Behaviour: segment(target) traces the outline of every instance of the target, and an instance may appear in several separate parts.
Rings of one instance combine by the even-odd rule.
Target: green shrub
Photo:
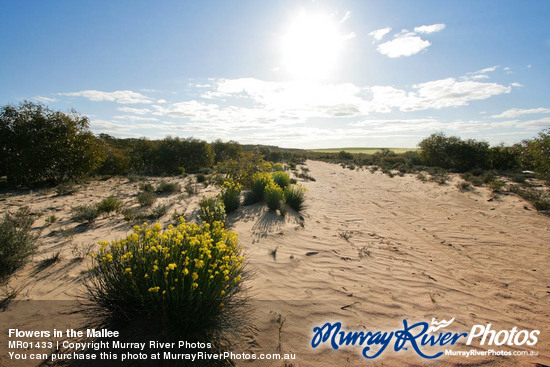
[[[94,222],[96,218],[100,215],[97,205],[93,204],[86,205],[81,205],[71,208],[72,216],[72,220],[77,221],[75,222],[85,223],[89,224]]]
[[[239,207],[240,203],[240,195],[242,187],[240,184],[233,182],[226,181],[223,185],[221,193],[221,198],[223,202],[225,207],[226,213],[230,213],[234,211]]]
[[[229,141],[225,143],[219,139],[211,143],[212,148],[215,154],[215,163],[223,162],[230,160],[238,159],[242,149],[241,145],[237,142],[233,141]]]
[[[280,208],[280,202],[284,200],[284,193],[282,188],[278,185],[271,181],[264,189],[264,199],[269,209],[276,210]]]
[[[353,160],[354,157],[353,154],[342,150],[343,151],[338,152],[337,157],[340,160]]]
[[[535,200],[532,202],[534,206],[537,211],[545,211],[550,210],[550,200],[548,199],[541,199],[539,200]]]
[[[196,185],[193,183],[190,182],[186,184],[184,188],[186,192],[189,196],[192,196],[196,194],[197,192]]]
[[[137,209],[133,208],[125,208],[121,210],[121,214],[122,214],[125,221],[133,221],[139,218],[140,213]]]
[[[272,177],[273,177],[273,181],[282,188],[283,188],[287,187],[290,183],[290,179],[287,173],[278,171],[277,172],[273,172]]]
[[[224,175],[228,181],[229,180],[239,183],[245,187],[250,187],[254,175],[259,172],[271,172],[271,165],[269,162],[265,162],[259,154],[249,153],[241,153],[238,159],[236,159],[220,163],[217,167],[217,171],[219,175]]]
[[[133,142],[129,151],[130,165],[133,171],[146,174],[161,175],[171,175],[176,174],[180,175],[186,172],[197,172],[200,168],[209,167],[213,164],[214,153],[210,145],[204,141],[191,138],[185,139],[168,137],[158,141],[152,141],[145,139],[139,139]]]
[[[481,142],[471,139],[465,141],[455,136],[447,137],[442,133],[436,133],[418,143],[420,148],[419,154],[424,164],[463,172],[477,167],[482,168],[489,166],[489,144],[485,142]]]
[[[101,201],[101,202],[97,204],[97,209],[99,213],[106,213],[108,214],[114,212],[119,212],[123,206],[123,202],[113,196],[109,196]]]
[[[58,218],[53,214],[49,216],[45,219],[46,224],[48,225],[52,225],[58,221]]]
[[[148,218],[153,219],[158,219],[162,217],[167,213],[170,206],[169,204],[158,204],[158,205],[151,209],[149,215],[148,213]]]
[[[71,195],[77,192],[79,190],[78,189],[74,182],[68,181],[69,182],[60,183],[56,188],[56,194],[60,196]]]
[[[532,203],[536,210],[541,211],[550,210],[550,197],[543,192],[532,188],[528,188],[526,189],[522,188],[518,185],[512,185],[509,190],[514,193],[526,200]]]
[[[0,115],[0,168],[0,176],[6,176],[9,184],[29,186],[46,183],[53,184],[85,176],[101,165],[104,153],[100,144],[88,128],[89,123],[88,119],[75,113],[67,114],[60,112],[56,112],[40,105],[26,101],[17,106],[8,105],[1,108]]]
[[[150,191],[142,191],[138,193],[136,198],[141,207],[151,207],[155,202],[157,198],[155,193]]]
[[[511,170],[515,169],[519,167],[520,153],[518,150],[513,147],[506,147],[501,145],[494,147],[489,148],[489,159],[491,168],[498,170]]]
[[[170,194],[179,192],[181,191],[181,187],[179,183],[170,183],[166,181],[162,180],[158,185],[156,189],[157,192],[162,193],[170,193]]]
[[[500,192],[504,187],[505,185],[503,181],[499,180],[492,180],[494,181],[490,181],[488,184],[489,189],[493,192],[496,193]]]
[[[253,175],[251,181],[250,187],[251,191],[250,201],[258,202],[264,199],[264,191],[266,186],[273,181],[272,177],[268,173],[264,172],[258,172]]]
[[[416,176],[416,178],[422,182],[426,182],[428,180],[426,176],[421,172],[419,172]]]
[[[34,219],[30,211],[27,207],[22,207],[14,214],[6,213],[0,221],[0,284],[4,281],[15,271],[26,263],[31,255],[34,254],[38,245],[37,243],[38,235],[34,235],[31,231],[32,224],[34,223]]]
[[[129,183],[132,183],[145,180],[146,178],[143,176],[134,174],[130,174],[126,176],[128,177],[127,178]]]
[[[522,167],[536,171],[544,179],[550,182],[550,128],[539,133],[537,138],[524,141],[515,148],[519,151],[519,157]]]
[[[495,180],[495,176],[493,172],[492,171],[476,170],[472,170],[474,171],[464,173],[460,176],[465,180],[470,182],[475,186],[482,186],[483,184],[487,184]]]
[[[155,190],[154,186],[150,183],[146,182],[148,183],[140,183],[138,187],[139,187],[140,190],[146,192],[154,192]]]
[[[457,188],[462,192],[470,191],[472,188],[472,186],[470,182],[466,181],[462,181],[457,184]]]
[[[203,174],[198,174],[197,173],[196,178],[197,183],[202,183],[206,182],[206,176]]]
[[[280,163],[275,163],[274,165],[273,163],[272,170],[275,171],[284,171],[284,168],[282,164]]]
[[[448,179],[449,179],[448,175],[444,174],[435,174],[429,179],[433,182],[435,182],[439,184],[440,185],[444,185],[446,184]]]
[[[199,201],[200,212],[199,219],[204,222],[208,223],[212,225],[214,222],[218,221],[225,224],[226,216],[226,212],[224,204],[219,197],[204,197]]]
[[[292,186],[284,187],[284,195],[286,203],[287,204],[296,211],[299,212],[304,208],[305,193],[306,189],[301,185],[296,185]]]
[[[100,250],[93,255],[92,277],[88,287],[89,298],[95,303],[96,315],[101,315],[103,324],[114,328],[135,327],[144,333],[139,336],[148,339],[162,337],[172,341],[220,332],[234,320],[238,305],[242,303],[239,297],[243,272],[241,251],[236,234],[225,230],[222,222],[215,222],[211,225],[186,224],[180,217],[180,224],[163,231],[158,223],[152,226],[134,226],[134,233],[116,243],[100,242]]]

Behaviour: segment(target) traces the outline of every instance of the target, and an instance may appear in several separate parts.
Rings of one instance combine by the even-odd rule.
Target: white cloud
[[[431,44],[429,41],[421,39],[420,37],[407,35],[408,36],[400,36],[390,41],[378,45],[377,49],[380,53],[385,55],[391,58],[395,58],[405,56],[410,56],[416,54],[430,46]]]
[[[499,66],[491,66],[493,67],[488,67],[475,72],[473,73],[476,74],[482,74],[495,71],[498,67]]]
[[[252,78],[214,80],[212,89],[203,93],[203,97],[211,102],[192,100],[163,105],[152,105],[155,116],[166,116],[187,121],[186,127],[202,131],[214,130],[228,132],[235,129],[247,130],[262,129],[301,124],[321,118],[326,119],[345,119],[363,117],[373,112],[380,113],[388,113],[396,110],[405,112],[452,107],[467,105],[470,101],[486,99],[494,95],[510,92],[511,88],[495,83],[486,83],[470,81],[460,81],[450,78],[418,84],[409,89],[400,89],[389,86],[360,87],[350,83],[332,85],[301,82],[270,82]]]
[[[480,74],[478,75],[472,75],[472,76],[468,78],[471,79],[476,80],[485,79],[489,79],[490,77],[488,75],[484,74]]]
[[[116,115],[118,116],[113,116],[113,119],[123,120],[140,121],[158,121],[158,119],[156,118],[151,117],[147,117],[132,115]]]
[[[544,118],[533,120],[518,122],[515,126],[519,128],[534,130],[539,130],[550,127],[550,117],[544,117]]]
[[[58,100],[54,98],[39,96],[38,96],[31,98],[34,100],[43,103],[50,103],[57,102]]]
[[[381,40],[385,35],[389,33],[392,29],[391,27],[388,27],[384,28],[378,29],[369,33],[369,35],[373,36],[375,42],[377,42]]]
[[[122,104],[139,104],[137,103],[147,104],[152,103],[152,99],[140,93],[127,90],[119,91],[108,92],[93,90],[85,90],[83,91],[67,93],[58,93],[58,95],[83,97],[95,102],[101,101],[105,101],[114,102]]]
[[[511,86],[516,87],[523,87],[523,85],[519,83],[515,82],[514,82],[510,84]]]
[[[143,115],[153,112],[149,109],[145,108],[141,108],[123,107],[118,107],[118,111],[119,110],[123,112],[130,113],[138,115]]]
[[[394,39],[378,45],[377,48],[378,52],[391,58],[395,58],[405,56],[410,56],[418,53],[427,48],[432,44],[428,41],[423,39],[417,34],[428,34],[440,31],[445,28],[445,24],[439,23],[441,24],[425,25],[414,28],[414,33],[406,29],[402,29],[400,32],[394,35]],[[392,30],[388,27],[373,31],[368,34],[374,37],[373,44],[379,41]]]
[[[355,38],[356,36],[355,32],[351,32],[341,38],[343,39],[341,40],[345,41]]]
[[[509,109],[505,111],[500,114],[490,116],[493,118],[514,118],[527,114],[543,114],[550,113],[550,108],[546,108],[540,107],[539,108],[527,109],[521,109],[515,108]]]
[[[441,30],[445,29],[446,25],[441,23],[440,24],[426,25],[418,26],[420,27],[415,27],[414,30],[416,33],[427,34],[441,31]]]
[[[202,93],[201,98],[161,104],[153,103],[144,108],[119,106],[120,115],[112,116],[109,121],[99,120],[93,121],[92,126],[95,132],[111,132],[127,136],[148,134],[152,137],[160,137],[170,134],[183,134],[211,140],[216,138],[237,139],[242,142],[258,142],[265,138],[270,143],[288,146],[313,145],[323,141],[330,141],[337,136],[341,139],[370,140],[374,135],[413,134],[425,135],[436,130],[467,131],[475,132],[500,127],[512,128],[520,122],[512,119],[505,121],[441,121],[432,117],[412,117],[408,113],[413,111],[434,110],[467,105],[472,101],[485,99],[511,91],[512,87],[494,83],[458,78],[441,79],[418,84],[408,87],[384,86],[359,86],[352,83],[328,84],[301,81],[273,82],[251,78],[227,79],[211,79],[207,88],[196,87],[194,93]],[[374,113],[392,113],[392,119],[372,118]],[[539,126],[545,121],[531,121],[523,129]],[[394,114],[408,115],[396,118]]]
[[[340,21],[340,23],[343,23],[347,21],[351,16],[351,11],[348,10],[344,15]]]

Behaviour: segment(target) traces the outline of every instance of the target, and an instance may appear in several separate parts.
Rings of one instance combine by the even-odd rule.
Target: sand
[[[501,195],[493,200],[485,187],[462,193],[454,186],[459,180],[456,176],[446,185],[420,181],[410,175],[391,178],[379,172],[343,169],[339,166],[308,160],[307,165],[316,182],[299,180],[307,187],[307,208],[300,214],[290,211],[284,218],[259,204],[243,207],[228,217],[229,228],[238,233],[248,260],[248,268],[254,274],[246,282],[252,311],[249,329],[238,343],[235,352],[276,353],[294,353],[297,360],[277,361],[236,361],[238,365],[285,365],[306,366],[329,365],[472,365],[481,364],[499,366],[550,364],[550,337],[547,332],[550,309],[550,218],[538,213],[526,202],[514,195]],[[52,191],[14,193],[0,200],[0,211],[14,210],[23,205],[45,214],[35,224],[43,243],[38,254],[10,280],[10,287],[23,289],[5,312],[0,312],[0,335],[5,336],[8,327],[37,328],[78,322],[80,315],[54,308],[26,309],[25,300],[71,302],[84,290],[83,281],[89,262],[78,257],[96,241],[122,238],[132,227],[119,215],[100,219],[90,227],[78,226],[70,220],[70,208],[116,194],[133,206],[138,183],[130,183],[123,177],[105,181],[93,182],[72,196],[58,196]],[[312,328],[339,320],[346,329],[370,331],[403,329],[403,318],[413,322],[438,320],[456,318],[448,331],[469,332],[473,325],[491,323],[494,330],[539,329],[541,333],[535,346],[484,346],[474,343],[477,350],[535,351],[539,356],[500,357],[496,356],[455,357],[443,356],[434,361],[423,359],[411,350],[395,352],[390,346],[379,358],[369,361],[361,356],[361,347],[346,347],[337,351],[325,346],[311,349]],[[194,219],[199,196],[177,194],[161,198],[160,202],[172,203],[169,213],[176,210]],[[44,268],[39,265],[60,250],[60,261]],[[0,347],[0,365],[19,365],[6,359],[5,342]],[[45,218],[53,213],[61,220],[50,226],[45,225]],[[449,349],[471,350],[463,341]],[[203,194],[213,194],[215,188],[201,188]],[[188,183],[190,177],[169,180]],[[171,221],[168,213],[160,223]]]

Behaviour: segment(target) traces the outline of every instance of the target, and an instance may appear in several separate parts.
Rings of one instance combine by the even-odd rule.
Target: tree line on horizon
[[[537,137],[509,147],[501,145],[491,148],[487,142],[445,136],[442,132],[433,134],[419,143],[419,150],[397,154],[387,150],[370,155],[349,153],[342,151],[338,153],[323,153],[266,146],[246,146],[234,141],[223,142],[219,139],[211,143],[193,138],[168,137],[158,140],[127,138],[121,139],[105,134],[94,135],[89,129],[89,119],[75,112],[63,113],[32,102],[26,101],[17,106],[7,105],[2,107],[0,113],[0,177],[6,177],[7,185],[13,187],[31,187],[39,185],[52,185],[93,175],[123,175],[132,174],[155,175],[176,175],[209,169],[222,162],[238,159],[244,151],[251,151],[272,162],[295,161],[308,158],[335,161],[351,161],[360,165],[381,165],[395,170],[407,166],[433,166],[457,172],[464,172],[474,169],[492,169],[502,171],[525,169],[537,171],[543,179],[550,179],[550,130],[541,131]]]

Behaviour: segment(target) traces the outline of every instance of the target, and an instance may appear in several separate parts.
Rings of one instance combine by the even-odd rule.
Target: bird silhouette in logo
[[[455,319],[455,318],[450,319],[449,321],[443,320],[442,320],[439,322],[437,322],[435,318],[432,318],[431,326],[428,328],[427,333],[435,332],[450,325]]]

